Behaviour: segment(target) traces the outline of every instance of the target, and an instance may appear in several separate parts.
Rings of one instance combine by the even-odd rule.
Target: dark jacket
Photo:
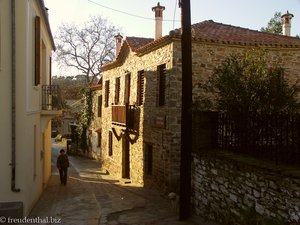
[[[68,157],[65,153],[65,155],[59,155],[59,157],[57,159],[57,168],[60,169],[65,169],[69,167],[69,162]]]

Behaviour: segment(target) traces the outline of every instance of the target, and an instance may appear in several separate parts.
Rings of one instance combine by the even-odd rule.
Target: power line
[[[92,0],[87,0],[90,2],[94,4],[103,8],[107,9],[120,13],[130,16],[142,19],[149,20],[156,20],[153,18],[151,18],[137,15],[133,14],[123,11],[109,7],[101,4]],[[163,21],[169,22],[173,22],[173,24],[176,22],[180,22],[180,20],[175,20],[175,11],[174,13],[174,18],[172,20],[168,19],[163,19]]]
[[[175,26],[175,18],[177,6],[177,0],[175,1],[175,5],[173,17],[173,30]]]

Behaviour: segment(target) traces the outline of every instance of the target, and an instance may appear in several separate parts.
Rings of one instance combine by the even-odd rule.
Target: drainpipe
[[[16,188],[16,135],[16,42],[15,13],[15,0],[11,0],[11,11],[12,25],[12,53],[11,51],[12,57],[12,82],[11,86],[12,104],[12,119],[11,123],[12,127],[11,154],[11,191],[16,192],[20,192],[20,188]]]

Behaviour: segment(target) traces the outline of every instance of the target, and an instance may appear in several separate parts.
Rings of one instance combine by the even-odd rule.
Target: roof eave
[[[55,47],[54,39],[52,34],[50,25],[49,21],[48,16],[46,13],[46,8],[43,0],[39,0],[37,1],[39,6],[42,13],[42,15],[46,25],[47,31],[49,35],[51,43],[53,50],[54,52],[56,49],[56,45]]]
[[[141,56],[146,54],[163,46],[168,44],[177,39],[180,40],[177,38],[175,38],[169,35],[167,35],[144,46],[136,50],[136,52],[137,56]]]
[[[144,46],[137,49],[133,49],[127,44],[128,48],[139,57],[148,53],[159,48],[160,47],[169,43],[170,43],[176,39],[177,38],[172,38],[171,36],[167,35]],[[106,71],[108,70],[122,65],[123,60],[122,56],[124,55],[121,53],[123,46],[122,47],[118,56],[114,61],[102,66],[101,69],[101,71]]]
[[[96,84],[98,85],[94,85],[89,88],[93,91],[101,90],[102,88],[102,84]]]
[[[272,43],[248,42],[231,41],[215,40],[211,40],[200,38],[193,38],[192,41],[197,42],[214,44],[229,45],[240,46],[259,47],[278,48],[300,48],[300,46],[295,45],[291,44],[282,44]]]

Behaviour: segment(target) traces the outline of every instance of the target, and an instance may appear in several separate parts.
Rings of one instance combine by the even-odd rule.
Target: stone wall
[[[102,95],[102,89],[100,88],[93,90],[92,94],[93,96],[92,103],[93,101],[93,109],[92,107],[93,114],[93,118],[90,125],[88,130],[89,148],[89,156],[94,159],[101,160],[101,146],[99,146],[98,134],[99,135],[101,135],[102,121],[102,117],[98,117],[98,97]]]
[[[223,224],[250,224],[248,220],[252,220],[254,225],[259,221],[271,221],[271,224],[285,224],[273,222],[274,220],[286,222],[292,224],[300,221],[300,175],[299,168],[289,168],[285,166],[276,166],[267,162],[223,152],[211,150],[210,133],[207,129],[205,135],[194,137],[194,139],[197,144],[193,157],[192,183],[193,189],[193,208],[196,214],[221,222]],[[201,100],[203,96],[207,96],[203,88],[203,81],[213,74],[213,69],[232,53],[240,53],[251,48],[239,46],[220,44],[207,44],[198,42],[193,44],[193,58],[198,60],[193,60],[193,98],[194,102]],[[300,77],[300,53],[299,49],[283,48],[267,48],[268,55],[270,59],[270,65],[275,63],[281,66],[285,69],[285,75],[292,84]]]
[[[261,221],[273,220],[273,224],[284,224],[287,222],[290,224],[300,222],[300,175],[299,168],[290,168],[286,166],[277,166],[271,163],[237,155],[218,151],[209,150],[210,153],[198,153],[193,155],[192,185],[193,189],[193,208],[196,214],[221,222],[223,224],[246,224],[242,221],[252,219],[252,220]],[[280,223],[274,221],[285,221]]]
[[[205,84],[204,82],[207,78],[213,74],[214,68],[222,63],[229,56],[234,53],[242,53],[250,50],[256,47],[250,46],[242,46],[223,44],[212,44],[199,42],[195,42],[193,45],[193,52],[192,52],[194,60],[193,61],[193,101],[195,102],[200,101],[206,98],[211,98],[211,96],[207,94],[204,88]],[[258,49],[266,50],[270,65],[277,64],[283,67],[285,71],[284,75],[288,78],[288,79],[293,85],[300,76],[300,50],[295,48],[281,48],[268,47],[264,48],[256,48]]]

